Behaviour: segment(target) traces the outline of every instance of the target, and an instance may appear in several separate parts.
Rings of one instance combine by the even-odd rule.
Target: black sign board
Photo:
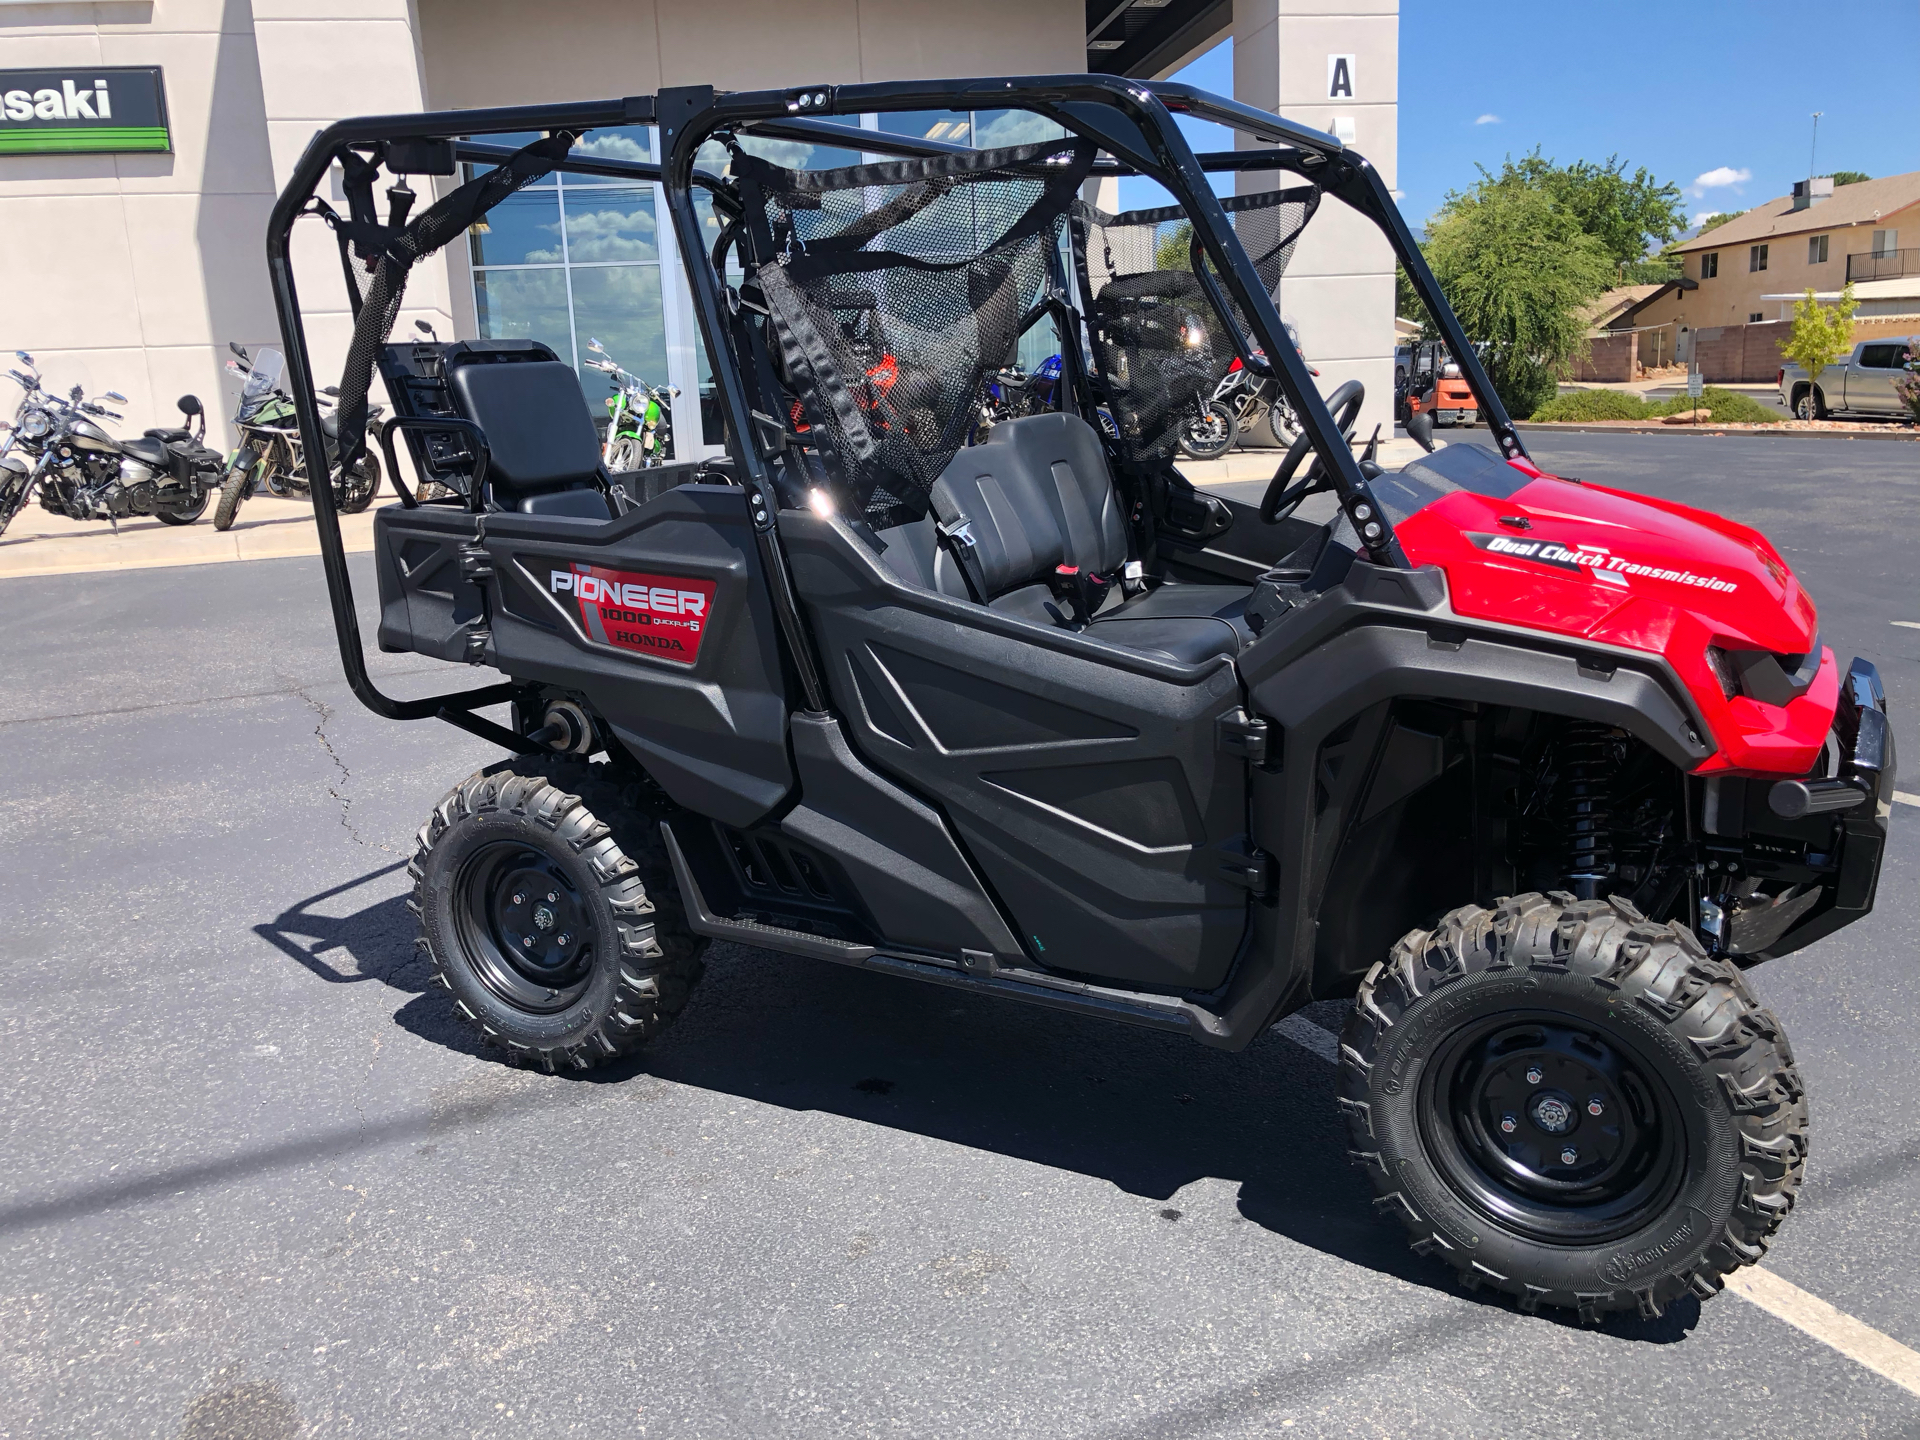
[[[160,67],[104,67],[0,71],[0,155],[117,152],[171,152],[163,78]]]

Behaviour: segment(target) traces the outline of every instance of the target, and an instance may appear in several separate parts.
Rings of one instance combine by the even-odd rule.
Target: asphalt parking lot
[[[686,1018],[640,1058],[583,1078],[536,1076],[478,1051],[415,955],[403,869],[414,830],[447,787],[499,752],[442,724],[388,724],[358,706],[342,682],[315,559],[1,581],[0,1059],[9,1078],[0,1187],[0,1435],[285,1440],[298,1436],[1233,1436],[1908,1435],[1920,1433],[1920,1399],[1735,1296],[1588,1329],[1461,1291],[1371,1214],[1364,1180],[1346,1167],[1323,1031],[1272,1032],[1243,1054],[746,949],[719,947]],[[1789,1031],[1815,1110],[1809,1181],[1766,1266],[1905,1345],[1920,1348],[1920,1077],[1911,1042],[1920,1007],[1920,842],[1899,826],[1873,917],[1753,976]],[[1887,442],[1565,434],[1531,441],[1547,468],[1721,510],[1767,530],[1819,600],[1827,643],[1882,665],[1902,750],[1919,758],[1920,628],[1913,555],[1920,447]],[[390,690],[425,694],[463,676],[415,657],[373,657]]]

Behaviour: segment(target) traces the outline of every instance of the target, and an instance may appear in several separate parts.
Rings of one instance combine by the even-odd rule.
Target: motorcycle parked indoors
[[[236,423],[242,439],[226,465],[214,519],[216,530],[230,529],[243,502],[260,487],[282,498],[309,493],[309,479],[292,400],[281,387],[285,357],[270,346],[253,357],[238,343],[230,343],[229,371],[244,378]],[[337,412],[324,402],[321,422],[326,444],[326,461],[337,511],[350,514],[366,510],[378,492],[382,476],[380,462],[371,445],[364,449],[346,476],[339,470]],[[385,408],[375,404],[367,410],[370,435]],[[324,393],[336,395],[335,386]]]
[[[602,358],[585,360],[585,365],[610,376],[616,393],[605,400],[610,414],[603,451],[603,462],[610,472],[631,471],[668,464],[673,454],[671,401],[681,393],[676,386],[652,386],[619,366],[596,338],[590,338],[587,348]]]
[[[177,402],[190,427],[154,428],[138,439],[116,440],[98,421],[124,418],[98,401],[88,401],[78,384],[63,398],[45,388],[31,354],[15,352],[25,368],[8,371],[24,392],[4,442],[0,442],[0,534],[37,489],[43,509],[73,520],[105,520],[117,528],[119,519],[150,515],[170,525],[191,525],[205,510],[222,466],[222,457],[204,445],[205,415],[199,399],[189,393]],[[125,397],[109,390],[103,400],[125,405]]]
[[[1197,416],[1178,432],[1176,442],[1181,452],[1194,459],[1214,459],[1228,452],[1242,435],[1249,433],[1264,420],[1275,443],[1284,448],[1293,444],[1298,434],[1298,421],[1262,351],[1255,348],[1252,368],[1236,356]],[[1309,374],[1318,377],[1318,370],[1309,366]]]

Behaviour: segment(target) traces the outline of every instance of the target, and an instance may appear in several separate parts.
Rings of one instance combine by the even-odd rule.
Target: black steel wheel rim
[[[505,1003],[530,1014],[549,1014],[568,1008],[585,992],[593,968],[592,911],[558,860],[520,841],[502,840],[481,847],[463,863],[455,885],[454,926],[465,962],[485,987]]]
[[[1537,1241],[1570,1246],[1606,1243],[1638,1229],[1664,1208],[1678,1191],[1685,1169],[1684,1124],[1679,1107],[1651,1067],[1624,1044],[1574,1016],[1542,1012],[1493,1016],[1461,1028],[1440,1046],[1420,1079],[1418,1114],[1424,1145],[1450,1189],[1489,1219]]]

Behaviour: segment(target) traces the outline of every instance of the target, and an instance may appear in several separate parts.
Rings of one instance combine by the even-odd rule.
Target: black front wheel
[[[239,508],[251,494],[255,484],[258,455],[249,448],[242,447],[227,471],[222,483],[214,520],[215,530],[225,532],[235,523]]]
[[[1181,452],[1194,459],[1206,460],[1220,457],[1232,448],[1239,436],[1239,421],[1223,404],[1215,403],[1183,425],[1177,433],[1176,442]]]
[[[343,477],[337,470],[334,475],[334,491],[337,511],[346,514],[360,513],[368,508],[378,492],[382,477],[381,465],[377,457],[369,452],[363,454],[355,461],[350,473]]]
[[[1432,931],[1411,932],[1366,978],[1343,1038],[1341,1092],[1356,1162],[1368,1171],[1382,1209],[1407,1226],[1415,1249],[1452,1264],[1465,1284],[1504,1290],[1530,1311],[1543,1304],[1577,1310],[1584,1320],[1627,1308],[1652,1318],[1682,1294],[1711,1297],[1731,1270],[1757,1261],[1797,1194],[1804,1170],[1808,1114],[1786,1038],[1731,965],[1710,958],[1685,927],[1649,922],[1627,902],[1534,894],[1452,911]]]
[[[492,1043],[545,1070],[587,1069],[623,1054],[659,1032],[678,1015],[700,975],[705,943],[688,929],[658,829],[641,807],[638,787],[618,780],[603,766],[554,757],[520,757],[484,769],[449,792],[420,831],[409,873],[414,883],[412,902],[435,977],[454,995],[454,1009]]]

